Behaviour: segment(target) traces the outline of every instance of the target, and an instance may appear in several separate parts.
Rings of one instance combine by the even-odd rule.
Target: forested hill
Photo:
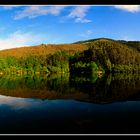
[[[139,46],[140,42],[136,41],[130,41],[116,40],[105,38],[98,38],[100,39],[95,39],[77,42],[69,44],[42,44],[37,46],[25,47],[18,48],[0,51],[0,73],[11,73],[11,71],[15,73],[38,73],[43,72],[48,73],[67,72],[79,74],[91,74],[97,72],[107,72],[111,73],[118,72],[129,72],[133,73],[136,72],[140,72],[140,51]]]
[[[78,56],[75,56],[74,60],[71,61],[76,61],[74,62],[78,63],[80,62],[75,62],[78,60],[83,60],[79,63],[90,63],[92,62],[92,64],[96,70],[99,70],[107,72],[136,72],[140,71],[140,53],[138,48],[139,48],[138,44],[139,42],[132,41],[128,41],[116,40],[105,38],[98,38],[100,39],[95,39],[83,41],[75,42],[75,44],[79,44],[88,46],[89,48],[89,49],[85,51]],[[73,65],[72,71],[75,71],[75,67],[74,67],[76,64],[74,64]],[[81,69],[80,68],[76,70],[78,71],[77,72]],[[81,64],[77,64],[78,65],[80,65]],[[75,66],[77,67],[79,66]]]
[[[118,42],[119,42],[133,48],[139,51],[140,51],[140,41],[130,41],[118,40]]]
[[[103,41],[103,40],[116,42],[127,45],[127,46],[135,49],[139,51],[140,51],[140,41],[133,41],[119,40],[115,40],[107,38],[96,38],[98,39],[93,39],[82,41],[75,42],[75,44],[86,44],[90,42],[91,43],[92,42],[99,41]]]

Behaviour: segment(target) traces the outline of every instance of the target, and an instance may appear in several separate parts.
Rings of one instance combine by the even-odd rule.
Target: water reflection
[[[108,75],[104,75],[101,79],[96,75],[95,75],[91,77],[83,77],[85,76],[78,77],[74,76],[70,76],[67,74],[64,75],[23,75],[25,76],[9,75],[1,76],[0,81],[0,94],[3,95],[15,97],[29,98],[48,99],[73,99],[81,101],[100,103],[109,103],[117,101],[126,100],[130,100],[134,98],[138,99],[140,90],[140,79],[139,75],[134,74],[129,75],[121,74],[112,75],[112,74]]]
[[[88,133],[92,134],[97,133],[138,133],[140,132],[139,128],[134,127],[140,124],[139,117],[140,119],[140,104],[139,100],[140,86],[140,79],[139,75],[127,75],[123,74],[109,75],[104,75],[101,79],[96,75],[89,77],[79,76],[81,77],[71,76],[66,74],[64,75],[26,75],[22,76],[12,75],[1,75],[0,80],[0,133],[41,133],[45,134],[50,133],[56,134],[59,133]]]

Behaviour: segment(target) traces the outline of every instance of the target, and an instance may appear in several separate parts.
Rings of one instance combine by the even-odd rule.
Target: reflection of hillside
[[[51,77],[49,76],[44,75],[24,76],[18,76],[18,77],[14,75],[5,75],[7,76],[2,76],[0,79],[0,94],[3,95],[17,97],[27,98],[31,98],[50,99],[84,99],[88,98],[88,95],[78,91],[75,91],[74,88],[70,88],[69,85],[69,76],[67,75],[62,75],[64,76],[58,75],[51,75]]]
[[[139,75],[131,75],[117,74],[115,75],[107,75],[102,78],[97,80],[95,84],[92,84],[92,82],[85,82],[81,83],[80,81],[79,85],[76,88],[77,90],[86,92],[90,97],[89,102],[104,103],[109,103],[117,101],[127,100],[131,100],[132,97],[135,101],[135,97],[134,99],[133,96],[136,97],[136,93],[138,95],[140,92],[140,79]],[[78,83],[73,81],[71,83],[74,85]]]
[[[48,76],[44,75],[24,76],[14,76],[9,75],[3,76],[0,79],[0,94],[3,95],[16,97],[29,98],[51,99],[75,99],[81,101],[91,102],[102,103],[109,103],[117,101],[127,100],[131,100],[131,98],[136,97],[139,95],[140,91],[140,79],[139,75],[122,75],[118,74],[120,75],[107,75],[101,78],[96,77],[98,76],[88,77],[69,77],[69,75],[65,75],[61,76],[56,75]]]

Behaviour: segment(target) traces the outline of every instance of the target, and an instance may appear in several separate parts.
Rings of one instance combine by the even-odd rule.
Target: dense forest
[[[81,52],[87,49],[88,47],[84,45],[76,44],[61,44],[57,45],[51,44],[42,44],[38,46],[24,47],[12,49],[0,51],[0,70],[1,74],[4,73],[17,73],[22,74],[41,73],[60,73],[68,72],[69,70],[69,57],[73,55],[78,52]]]
[[[104,38],[98,38],[100,39],[95,39],[77,42],[69,44],[43,44],[36,46],[24,47],[0,51],[0,74],[7,73],[13,73],[26,74],[37,73],[35,74],[44,73],[68,73],[72,74],[93,75],[97,73],[136,73],[140,72],[140,41],[133,41],[115,40]]]
[[[90,69],[93,71],[99,70],[105,72],[114,73],[118,72],[121,73],[121,72],[130,73],[139,72],[140,70],[140,53],[136,48],[138,47],[131,47],[125,43],[125,44],[120,41],[116,41],[109,39],[95,39],[97,40],[88,41],[90,40],[86,41],[80,42],[80,44],[86,44],[89,48],[86,50],[80,53],[78,57],[76,53],[74,56],[74,63],[72,59],[72,66],[73,64],[72,71],[78,68],[78,69],[84,64],[89,65],[93,68]],[[81,66],[77,67],[78,64],[81,63]],[[133,46],[134,46],[135,43],[133,41]],[[86,70],[89,72],[89,69]]]

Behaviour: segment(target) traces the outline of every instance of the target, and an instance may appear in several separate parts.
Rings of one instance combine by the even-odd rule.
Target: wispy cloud
[[[20,6],[15,5],[10,6],[12,5],[10,5],[8,6],[3,6],[3,9],[7,10],[11,10]]]
[[[68,17],[70,18],[74,18],[75,20],[75,22],[88,23],[93,21],[90,20],[85,18],[89,9],[90,9],[90,6],[77,6],[69,13]]]
[[[21,7],[22,9],[16,11],[16,12],[13,18],[14,20],[18,20],[24,18],[28,18],[30,19],[35,18],[39,16],[50,15],[57,16],[62,13],[63,9],[67,8],[65,7],[71,7],[69,6],[22,6],[24,7],[20,6],[3,6],[4,9],[9,10],[10,10],[16,7]],[[72,6],[72,8],[68,15],[65,17],[69,18],[74,19],[75,22],[78,23],[87,23],[92,22],[91,20],[87,19],[86,18],[88,10],[92,7],[90,6]]]
[[[140,5],[115,5],[114,7],[118,9],[124,10],[130,12],[134,13],[135,12],[139,12],[140,10]]]
[[[60,14],[61,12],[66,6],[52,6],[48,7],[44,6],[27,6],[29,7],[25,7],[23,10],[17,11],[17,13],[14,17],[15,20],[21,19],[26,17],[30,18],[34,18],[39,16],[51,14],[51,15],[55,15],[56,16]]]
[[[94,32],[91,30],[86,30],[84,33],[80,34],[80,36],[84,37],[88,37]]]
[[[20,31],[17,31],[11,34],[6,38],[4,38],[0,39],[0,50],[8,49],[13,48],[21,47],[26,46],[33,44],[38,44],[43,42],[40,41],[43,41],[47,38],[43,35],[37,34],[37,35],[34,33],[30,32],[24,33],[19,30]]]

